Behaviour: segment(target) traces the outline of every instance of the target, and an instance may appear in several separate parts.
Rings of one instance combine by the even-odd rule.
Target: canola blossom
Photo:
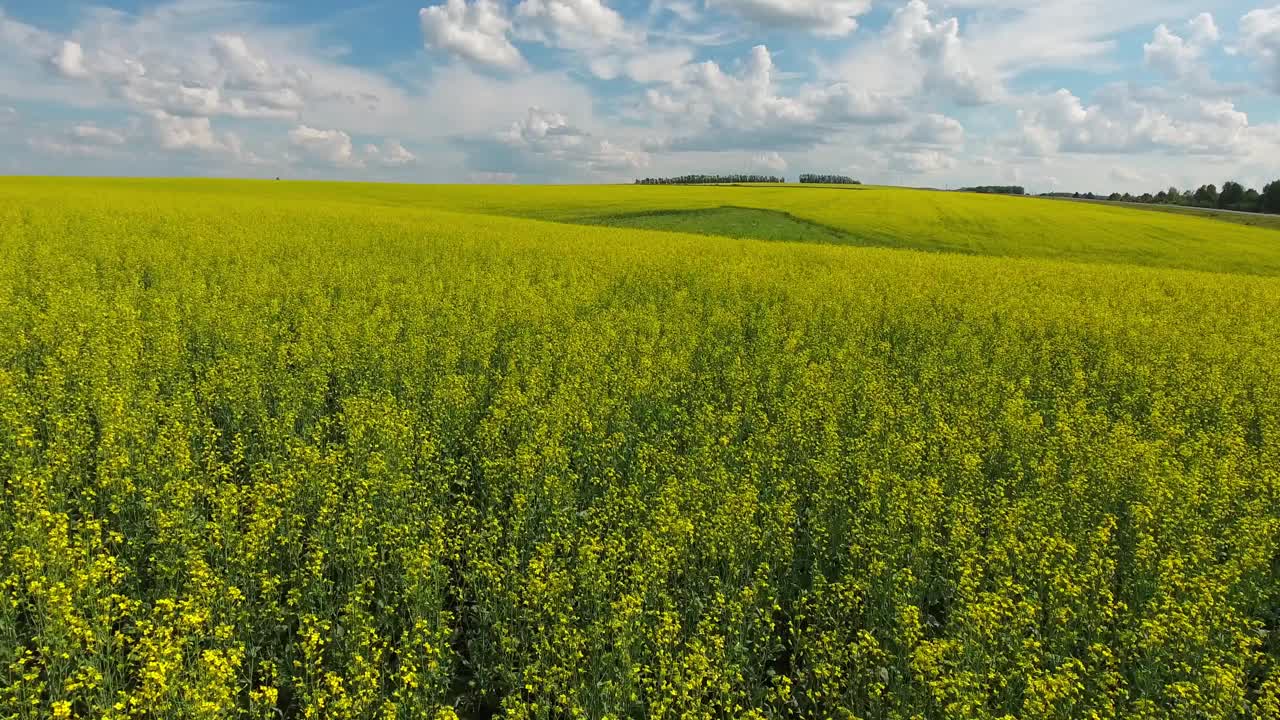
[[[930,212],[946,213],[966,248],[944,248],[945,227],[915,232],[906,208],[875,213],[856,197],[917,197],[908,191],[720,188],[465,189],[253,183],[0,179],[0,718],[888,718],[1280,718],[1280,278],[1280,233],[1194,218],[1044,201],[939,194]],[[669,207],[766,206],[875,242],[800,244],[557,223]]]

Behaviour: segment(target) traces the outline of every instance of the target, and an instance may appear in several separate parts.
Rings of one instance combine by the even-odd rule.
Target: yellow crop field
[[[1278,718],[1280,707],[1280,277],[1280,232],[1200,218],[1086,204],[902,190],[764,187],[433,187],[213,181],[11,179],[0,189],[0,718],[1145,718]]]

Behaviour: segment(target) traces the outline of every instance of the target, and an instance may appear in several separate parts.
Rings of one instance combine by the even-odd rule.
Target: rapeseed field
[[[0,718],[75,718],[1277,718],[1280,701],[1280,278],[1280,233],[1198,218],[1068,203],[905,191],[771,188],[444,188],[275,183],[6,179],[0,191]],[[573,224],[637,213],[726,207],[778,211],[856,240],[797,244]]]

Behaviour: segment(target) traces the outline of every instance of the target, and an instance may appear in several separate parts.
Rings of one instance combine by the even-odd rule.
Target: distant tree
[[[749,174],[723,175],[688,175],[670,178],[647,178],[634,180],[637,185],[679,185],[712,184],[765,183],[785,183],[785,178],[777,176],[769,176]]]
[[[994,194],[1025,195],[1025,188],[1021,186],[976,186],[974,187],[968,187],[960,188],[960,192],[968,192],[986,194]],[[1078,197],[1079,193],[1074,195]]]
[[[1167,192],[1161,189],[1154,197],[1155,202],[1162,204],[1167,203],[1169,197]]]
[[[1154,197],[1151,193],[1147,192],[1138,198],[1138,201],[1142,203],[1149,204],[1154,203]]]
[[[1108,200],[1113,202],[1122,200],[1122,194],[1114,192],[1108,196]]]
[[[1183,196],[1176,186],[1170,186],[1166,191],[1166,197],[1168,202],[1176,202]]]
[[[863,183],[850,177],[842,175],[802,174],[799,178],[799,182],[803,184],[842,184],[859,185]]]
[[[1260,207],[1263,212],[1280,214],[1280,179],[1266,185],[1261,193],[1260,202]]]
[[[1223,209],[1236,207],[1244,200],[1245,188],[1240,183],[1233,181],[1227,181],[1223,186],[1220,194],[1218,198],[1218,207]]]
[[[1194,199],[1196,204],[1205,207],[1215,207],[1217,203],[1218,193],[1216,186],[1212,184],[1200,186],[1195,193]]]
[[[1250,188],[1244,193],[1244,198],[1241,204],[1242,209],[1252,212],[1256,212],[1260,211],[1260,201],[1261,195],[1256,189]]]

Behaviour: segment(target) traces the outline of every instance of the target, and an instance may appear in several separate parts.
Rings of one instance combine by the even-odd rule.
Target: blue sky
[[[611,182],[692,172],[843,173],[876,183],[947,187],[969,184],[1022,184],[1033,190],[1143,190],[1237,179],[1255,186],[1280,177],[1280,5],[1191,0],[430,0],[430,4],[208,0],[90,4],[0,0],[0,173],[283,177],[420,182]]]

